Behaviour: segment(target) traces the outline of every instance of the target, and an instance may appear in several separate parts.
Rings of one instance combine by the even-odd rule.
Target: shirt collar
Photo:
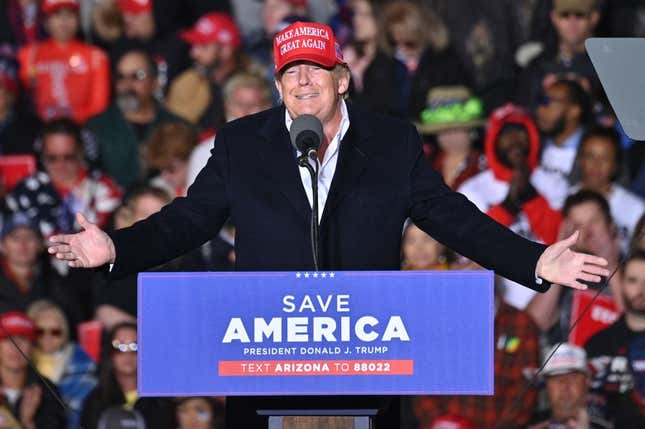
[[[345,100],[341,99],[340,101],[341,105],[340,107],[342,116],[337,135],[340,134],[339,139],[339,143],[346,133],[349,127],[349,116],[347,106]],[[293,120],[290,116],[288,111],[285,107],[285,124],[286,128],[290,131],[291,126],[293,122]]]

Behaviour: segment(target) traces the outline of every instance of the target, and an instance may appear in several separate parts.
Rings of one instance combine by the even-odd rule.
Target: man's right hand
[[[95,225],[87,220],[81,213],[77,213],[76,218],[83,231],[75,234],[55,235],[50,238],[51,244],[48,250],[49,253],[54,255],[58,259],[68,261],[69,266],[75,268],[92,268],[115,262],[115,251],[114,244],[109,236],[103,231]]]

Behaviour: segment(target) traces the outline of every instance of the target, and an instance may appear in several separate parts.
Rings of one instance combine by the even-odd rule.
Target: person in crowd
[[[181,37],[191,45],[190,54],[194,62],[193,67],[180,74],[171,84],[166,100],[166,105],[169,110],[194,124],[202,130],[215,130],[225,122],[222,101],[221,87],[232,75],[249,69],[250,64],[249,60],[241,50],[241,37],[237,25],[229,15],[218,13],[210,13],[199,19],[191,29],[181,33]]]
[[[612,128],[595,127],[586,131],[581,140],[576,159],[577,168],[579,173],[579,182],[570,189],[571,194],[581,189],[587,189],[595,191],[603,195],[607,200],[610,206],[611,212],[623,250],[627,250],[630,238],[633,234],[636,224],[645,211],[645,201],[617,183],[621,174],[622,158],[623,153],[618,133]]]
[[[524,71],[520,74],[516,97],[518,103],[533,109],[538,106],[541,94],[557,79],[576,76],[597,99],[600,88],[600,84],[592,64],[586,52],[584,45],[585,40],[592,36],[600,18],[597,0],[553,0],[550,15],[550,19],[557,32],[557,41],[554,46],[545,43],[544,50],[536,58],[531,61]]]
[[[261,30],[250,35],[244,44],[246,52],[256,61],[270,73],[273,66],[272,49],[272,43],[274,35],[285,27],[287,22],[293,22],[297,20],[308,21],[308,0],[262,0],[261,13]]]
[[[409,0],[386,3],[382,11],[381,46],[386,53],[400,60],[406,66],[411,82],[408,116],[418,120],[419,116],[426,105],[426,96],[431,88],[443,85],[458,85],[467,84],[467,79],[462,65],[450,47],[447,28],[438,16],[432,11],[420,4]]]
[[[537,393],[532,390],[527,391],[519,404],[515,401],[519,395],[524,392],[524,382],[523,369],[537,367],[539,356],[538,329],[528,314],[505,303],[503,299],[504,293],[502,283],[497,282],[495,286],[494,355],[494,381],[495,389],[494,396],[420,396],[414,399],[414,410],[420,427],[427,427],[441,416],[448,414],[462,417],[471,421],[477,428],[509,428],[520,427],[528,422],[537,404]]]
[[[20,212],[4,215],[0,234],[0,312],[4,312],[16,310],[25,311],[32,302],[41,299],[49,299],[57,303],[63,308],[68,319],[74,324],[82,320],[84,313],[83,295],[79,292],[77,283],[63,278],[51,265],[48,258],[43,253],[44,247],[43,238],[37,223],[26,215]]]
[[[401,269],[406,270],[444,270],[448,269],[448,260],[447,249],[441,244],[411,222],[406,225],[404,230],[402,244],[402,258]]]
[[[65,410],[57,401],[52,391],[58,394],[56,387],[48,379],[40,379],[30,368],[23,354],[30,359],[32,355],[36,332],[34,322],[22,312],[8,312],[0,314],[0,323],[5,328],[0,331],[0,389],[2,396],[0,403],[0,416],[7,428],[38,429],[66,429]]]
[[[353,103],[374,111],[381,112],[401,117],[407,116],[410,81],[406,68],[403,63],[391,55],[386,53],[380,45],[379,29],[380,23],[378,18],[381,14],[381,2],[372,0],[351,0],[353,36],[351,42],[343,47],[344,55],[352,74],[350,91],[349,95]]]
[[[176,122],[159,125],[152,133],[144,146],[144,158],[147,168],[160,173],[150,180],[150,185],[164,189],[173,197],[185,195],[187,187],[189,158],[198,141],[196,131],[185,123]]]
[[[486,114],[490,114],[494,109],[510,101],[515,89],[516,71],[517,67],[514,61],[514,54],[518,46],[527,41],[534,5],[540,0],[517,0],[509,2],[505,0],[425,0],[447,25],[450,33],[451,45],[463,65],[473,90],[482,100]]]
[[[268,81],[258,74],[244,72],[236,74],[226,81],[222,90],[225,120],[229,122],[245,116],[253,114],[272,107],[273,101],[271,88]],[[214,141],[214,137],[208,137],[201,142],[193,151],[190,157],[188,169],[188,185],[192,184],[200,170],[206,165],[212,149]]]
[[[26,299],[29,293],[38,289],[32,286],[33,274],[37,272],[38,258],[43,246],[41,235],[37,225],[29,220],[27,216],[18,213],[12,216],[4,216],[1,233],[0,244],[0,254],[2,261],[0,275],[0,282],[3,286],[0,290],[2,306],[0,312],[5,312],[14,309],[26,308]]]
[[[147,428],[169,429],[173,427],[173,413],[172,404],[168,398],[139,397],[137,390],[137,327],[135,323],[125,322],[114,326],[107,334],[107,342],[102,348],[98,384],[83,403],[81,418],[81,427],[86,428],[104,427],[102,423],[111,420],[116,409],[134,410],[135,414],[143,419]]]
[[[560,186],[563,180],[570,181],[579,144],[585,128],[590,124],[591,106],[588,94],[576,81],[565,79],[560,79],[548,86],[537,110],[536,121],[540,132],[544,135],[543,150],[539,166],[535,172],[536,180],[544,185],[542,189],[545,195],[555,208],[561,208],[568,193],[568,188]]]
[[[567,343],[563,343],[553,347],[547,354],[539,377],[544,380],[549,408],[535,414],[526,429],[544,429],[567,428],[594,429],[604,429],[612,427],[611,423],[595,415],[591,405],[591,413],[588,395],[590,384],[590,373],[585,350],[575,345]]]
[[[106,233],[79,214],[78,219],[86,229],[81,233],[52,237],[49,252],[73,267],[96,267],[112,263],[109,277],[116,279],[162,263],[199,246],[216,234],[231,215],[236,228],[236,270],[310,270],[314,265],[310,243],[310,210],[312,194],[308,175],[298,170],[288,132],[297,117],[306,113],[314,115],[321,121],[323,132],[317,159],[322,160],[320,173],[322,196],[321,266],[336,269],[395,269],[400,267],[401,232],[405,220],[410,217],[420,228],[459,253],[528,287],[544,292],[552,281],[574,288],[587,288],[578,280],[599,281],[601,275],[608,275],[604,259],[570,250],[578,234],[547,247],[520,237],[482,213],[462,195],[449,189],[429,164],[423,153],[419,136],[412,125],[401,120],[355,109],[343,100],[349,88],[350,74],[331,28],[322,24],[295,22],[276,35],[274,50],[276,57],[275,82],[285,105],[228,123],[218,133],[211,158],[190,188],[186,198],[177,198],[161,211],[130,227]],[[242,427],[254,427],[267,421],[249,411],[251,400],[236,398],[227,402],[227,419]],[[397,403],[378,419],[387,427],[395,427],[399,419]],[[267,404],[269,400],[252,399]]]
[[[221,397],[186,397],[176,399],[176,413],[175,413],[177,424],[176,429],[224,429],[224,406],[225,398]]]
[[[23,46],[18,53],[20,68],[19,76],[22,83],[30,92],[37,112],[43,120],[50,120],[55,118],[68,116],[82,124],[90,117],[100,113],[108,106],[110,94],[110,72],[108,59],[104,52],[97,48],[76,39],[79,25],[78,16],[79,4],[78,0],[43,0],[41,6],[45,17],[45,25],[51,37],[44,41]]]
[[[628,252],[641,251],[645,251],[645,214],[643,214],[637,223],[634,229],[634,232],[630,240],[629,248]]]
[[[421,113],[421,121],[416,125],[419,132],[426,135],[435,135],[438,149],[433,151],[432,146],[426,146],[434,168],[441,174],[445,183],[453,189],[457,189],[463,182],[479,173],[485,169],[485,158],[475,146],[477,135],[477,130],[484,125],[482,101],[473,95],[469,89],[461,86],[451,87],[442,87],[431,88],[428,93],[426,109]]]
[[[141,147],[154,128],[163,123],[182,121],[179,117],[167,111],[156,99],[154,95],[157,85],[155,64],[149,54],[141,50],[132,50],[123,54],[115,64],[115,99],[105,112],[90,119],[87,124],[87,128],[93,135],[98,143],[102,168],[108,174],[124,189],[129,189],[143,178],[144,169],[140,159]]]
[[[497,109],[491,114],[485,140],[485,150],[488,169],[467,180],[458,188],[458,192],[462,193],[480,209],[497,221],[524,237],[550,245],[556,241],[561,220],[560,212],[545,197],[543,193],[544,184],[536,180],[535,172],[540,151],[540,140],[537,128],[529,114],[518,106],[507,104]],[[525,288],[504,279],[499,279],[506,284],[505,301],[523,310],[535,293]],[[560,186],[566,189],[567,183],[563,181]]]
[[[0,155],[15,154],[31,154],[35,152],[34,144],[39,134],[42,125],[39,119],[23,108],[19,103],[19,87],[17,75],[17,65],[10,58],[0,57]]]
[[[591,390],[597,401],[599,413],[615,423],[615,428],[635,428],[641,426],[645,418],[641,404],[637,400],[642,386],[637,386],[635,374],[640,373],[642,378],[642,357],[645,353],[645,252],[638,251],[629,256],[620,269],[620,289],[623,305],[623,314],[609,327],[595,334],[586,342],[585,346],[592,370]],[[638,365],[630,365],[630,356],[640,356],[639,361],[632,359],[632,363]]]
[[[613,222],[608,202],[602,195],[596,192],[587,190],[582,190],[569,196],[565,202],[562,212],[562,221],[559,237],[563,237],[575,230],[579,230],[579,239],[575,246],[577,250],[604,257],[608,262],[608,267],[612,273],[618,264],[620,252],[620,244],[617,238],[616,228]],[[547,343],[553,344],[566,338],[570,326],[572,293],[563,287],[554,283],[548,292],[534,296],[527,306],[527,310],[532,316],[542,331],[547,333]],[[622,309],[622,295],[619,291],[618,279],[614,275],[606,291],[612,297],[619,309]]]
[[[42,12],[38,0],[2,0],[0,3],[0,49],[7,49],[9,53],[13,54],[19,47],[40,41],[45,39],[47,35],[44,26]]]
[[[146,51],[152,59],[155,66],[155,75],[158,85],[156,89],[158,94],[165,94],[168,84],[190,65],[190,61],[185,43],[180,39],[176,31],[178,25],[188,25],[181,10],[186,2],[151,0],[116,0],[116,4],[121,14],[123,22],[123,35],[110,44],[110,55],[112,64],[116,63],[126,52],[137,49]],[[159,22],[165,20],[165,25]]]
[[[34,362],[39,372],[53,382],[59,389],[61,396],[67,407],[67,429],[75,429],[79,428],[81,407],[85,398],[94,388],[97,382],[95,374],[96,370],[96,364],[79,345],[71,340],[69,326],[65,316],[61,308],[53,302],[46,300],[39,300],[32,303],[27,310],[27,314],[33,321],[35,325],[36,339],[33,356]]]
[[[122,194],[115,182],[109,177],[95,171],[90,171],[84,160],[84,145],[80,129],[72,120],[63,118],[51,121],[45,124],[42,134],[40,156],[44,171],[40,171],[20,182],[6,197],[6,205],[11,212],[24,212],[39,225],[42,235],[46,238],[55,233],[77,231],[79,226],[75,224],[74,213],[81,211],[100,224],[105,225],[109,216],[118,205]]]

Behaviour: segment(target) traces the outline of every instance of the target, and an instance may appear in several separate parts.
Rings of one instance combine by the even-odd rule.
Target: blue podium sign
[[[489,271],[413,271],[403,272],[385,271],[381,272],[276,272],[254,273],[140,273],[138,285],[139,360],[138,389],[141,396],[244,395],[271,395],[450,394],[493,395],[493,322],[494,316],[493,273]]]

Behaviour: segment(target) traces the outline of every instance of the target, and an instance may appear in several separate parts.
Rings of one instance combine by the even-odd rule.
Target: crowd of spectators
[[[411,120],[422,136],[427,157],[451,188],[463,193],[488,215],[524,237],[549,244],[580,230],[576,249],[604,257],[617,272],[601,295],[615,307],[615,320],[580,344],[569,335],[579,292],[556,285],[542,295],[499,277],[495,290],[495,395],[491,397],[407,397],[401,428],[513,428],[548,429],[637,428],[645,422],[645,144],[627,137],[607,98],[583,45],[588,36],[645,36],[645,1],[621,0],[0,0],[0,322],[0,423],[1,427],[92,429],[97,427],[222,428],[225,398],[139,398],[137,394],[136,277],[110,281],[103,273],[71,269],[46,255],[45,244],[50,235],[78,231],[76,211],[103,228],[122,228],[155,213],[174,198],[183,196],[209,156],[217,130],[225,123],[280,104],[273,81],[272,36],[297,19],[330,23],[340,42],[352,76],[348,101],[363,108]],[[402,233],[401,270],[473,269],[479,268],[409,223]],[[233,270],[235,225],[229,223],[207,244],[154,270],[195,271]],[[79,331],[87,323],[96,323],[103,339],[97,352],[83,347]],[[39,380],[5,334],[10,333],[46,380]],[[540,375],[532,376],[551,351],[555,351]],[[58,405],[50,389],[58,392],[67,406]]]

